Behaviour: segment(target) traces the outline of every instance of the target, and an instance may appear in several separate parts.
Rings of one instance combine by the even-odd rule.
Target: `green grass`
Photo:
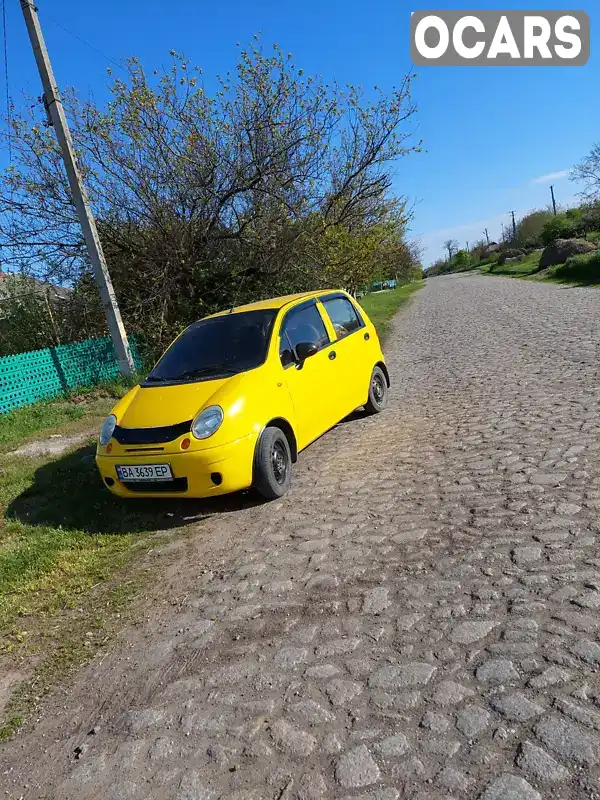
[[[568,259],[564,264],[551,268],[545,271],[547,279],[559,282],[579,285],[583,286],[590,285],[600,285],[600,251],[574,256]]]
[[[514,277],[523,277],[535,274],[539,268],[539,263],[541,256],[541,251],[537,251],[529,254],[519,261],[514,263],[509,263],[502,265],[495,263],[485,265],[480,269],[481,273]]]
[[[387,290],[370,294],[363,297],[360,302],[375,326],[381,339],[385,339],[388,332],[391,320],[400,307],[407,302],[411,295],[425,285],[425,281],[418,281],[404,285],[392,290]]]
[[[538,251],[530,254],[518,262],[504,265],[487,265],[481,268],[481,272],[486,274],[499,275],[539,281],[552,282],[582,286],[600,286],[600,251],[574,256],[568,259],[565,263],[539,271],[539,263],[542,253]]]
[[[96,422],[108,413],[113,404],[127,391],[128,387],[124,382],[117,381],[90,388],[79,389],[66,396],[51,400],[41,401],[29,406],[13,410],[7,414],[0,414],[0,454],[44,431],[47,436],[57,430],[64,434],[68,434],[76,429]]]
[[[102,486],[93,458],[95,443],[92,436],[87,444],[57,457],[22,458],[5,452],[42,433],[44,438],[57,429],[64,435],[95,427],[127,387],[120,385],[86,390],[50,403],[40,403],[0,417],[0,668],[31,675],[16,692],[0,717],[0,740],[10,737],[35,706],[37,699],[58,679],[90,656],[105,639],[116,609],[139,588],[139,580],[127,577],[139,573],[135,558],[151,533],[176,526],[178,516],[165,517],[176,505],[162,500],[119,501]]]

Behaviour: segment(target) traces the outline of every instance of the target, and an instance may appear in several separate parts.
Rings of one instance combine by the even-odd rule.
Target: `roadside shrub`
[[[573,238],[576,234],[575,230],[577,226],[575,221],[568,218],[566,214],[563,214],[553,217],[544,224],[540,238],[545,246],[558,239],[566,239]]]
[[[547,210],[537,210],[528,214],[518,221],[516,233],[514,240],[515,244],[519,247],[533,247],[542,242],[541,237],[544,226],[553,219],[553,213]]]
[[[596,251],[592,253],[573,256],[567,259],[565,263],[557,267],[554,271],[553,276],[560,279],[589,284],[600,284],[600,251]]]

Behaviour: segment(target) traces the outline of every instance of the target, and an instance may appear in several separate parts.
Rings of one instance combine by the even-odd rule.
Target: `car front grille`
[[[167,481],[123,481],[122,484],[125,488],[132,492],[144,493],[145,492],[163,492],[167,493],[178,492],[186,492],[188,488],[188,481],[186,477],[182,477]]]
[[[191,431],[192,419],[187,421],[168,426],[145,428],[128,428],[117,425],[114,431],[113,436],[119,444],[126,445],[146,445],[164,443],[173,441],[182,435]]]

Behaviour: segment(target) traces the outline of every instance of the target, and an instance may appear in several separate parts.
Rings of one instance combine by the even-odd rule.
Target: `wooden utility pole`
[[[513,239],[513,240],[516,239],[516,228],[515,215],[515,211],[511,211],[512,219]]]
[[[72,195],[82,229],[106,316],[109,330],[118,360],[121,373],[126,376],[132,376],[135,369],[129,345],[93,216],[77,162],[75,151],[42,33],[35,5],[29,0],[20,0],[29,36],[44,90],[44,104],[60,145]]]
[[[488,247],[490,243],[488,232],[488,229],[486,228],[484,232],[485,232],[485,234]]]
[[[550,187],[554,216],[558,215],[557,214],[556,203],[554,193],[553,185],[551,185]]]

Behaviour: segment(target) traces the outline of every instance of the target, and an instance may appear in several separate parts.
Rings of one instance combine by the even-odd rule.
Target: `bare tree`
[[[570,180],[583,184],[583,188],[579,195],[589,202],[597,202],[600,198],[600,143],[595,143],[592,147],[590,153],[581,160],[571,171],[569,176]]]
[[[457,252],[459,248],[459,244],[457,240],[449,239],[444,242],[444,249],[446,249],[448,253],[448,262],[452,259],[453,254]]]

